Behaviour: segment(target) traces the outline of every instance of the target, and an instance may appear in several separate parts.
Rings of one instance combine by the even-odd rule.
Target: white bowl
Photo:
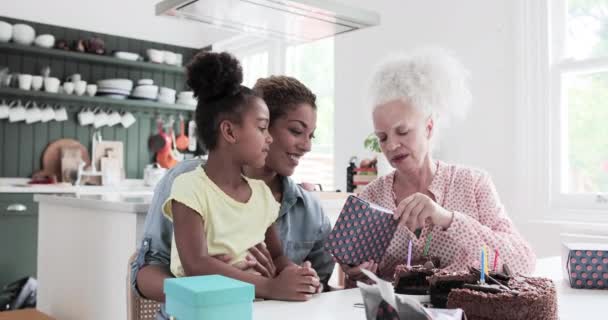
[[[125,60],[136,61],[140,58],[139,54],[130,52],[116,51],[118,52],[114,52],[114,56],[117,58]]]
[[[164,55],[163,51],[154,49],[148,49],[147,52],[148,57],[149,61],[156,63],[163,63],[164,61]]]
[[[192,91],[183,91],[178,94],[178,98],[181,99],[188,100],[193,98],[194,94],[194,92]]]
[[[26,45],[31,45],[35,38],[35,30],[31,26],[24,24],[16,24],[13,26],[12,35],[13,41],[19,44]]]
[[[177,58],[176,54],[170,51],[163,51],[163,62],[170,65],[175,65],[177,61]]]
[[[0,21],[0,42],[9,42],[12,37],[13,27],[12,25],[4,21]]]
[[[55,37],[52,35],[48,34],[44,34],[36,37],[34,43],[37,46],[45,48],[51,48],[54,46],[55,42]]]
[[[153,83],[154,83],[152,79],[141,79],[137,81],[138,85],[153,85]]]
[[[132,81],[128,79],[106,79],[104,80],[99,80],[97,83],[100,89],[101,88],[106,88],[119,89],[127,91],[131,91],[133,87],[133,81]]]
[[[132,96],[141,98],[152,99],[156,99],[158,95],[158,86],[152,85],[144,85],[142,86],[137,86],[133,91],[131,94]]]

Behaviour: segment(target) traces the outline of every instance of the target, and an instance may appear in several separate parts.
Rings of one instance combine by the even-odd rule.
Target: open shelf
[[[75,61],[79,61],[107,65],[111,65],[123,67],[134,68],[145,70],[160,71],[181,74],[185,74],[185,69],[181,67],[164,64],[160,64],[149,62],[125,60],[106,55],[100,55],[49,48],[45,48],[37,47],[33,45],[29,46],[12,43],[0,43],[0,52],[17,52],[25,54],[38,56],[42,55],[70,59]]]
[[[168,104],[145,100],[123,99],[125,100],[104,97],[100,96],[89,96],[85,95],[81,96],[73,95],[69,95],[58,93],[50,93],[43,91],[22,90],[14,88],[0,88],[0,97],[5,97],[9,96],[18,99],[27,100],[25,99],[39,100],[59,102],[63,101],[76,102],[81,102],[86,105],[93,106],[96,104],[104,104],[125,107],[153,108],[158,109],[193,111],[197,108],[196,107],[187,105],[175,104]]]

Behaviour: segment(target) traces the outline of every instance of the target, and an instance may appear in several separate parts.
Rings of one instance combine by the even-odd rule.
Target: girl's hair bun
[[[213,52],[199,52],[187,66],[187,85],[194,91],[194,95],[200,100],[207,101],[213,100],[227,96],[231,96],[239,91],[243,78],[243,73],[242,68],[238,60],[233,56],[226,52],[217,53]]]

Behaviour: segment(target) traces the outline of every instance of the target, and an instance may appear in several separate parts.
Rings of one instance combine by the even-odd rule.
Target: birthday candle
[[[411,239],[409,240],[408,249],[407,262],[407,266],[410,267],[411,265],[412,246],[412,242]]]
[[[429,233],[427,236],[426,242],[423,254],[425,256],[429,255],[428,254],[430,245],[433,235],[432,233]]]
[[[493,265],[493,271],[496,272],[497,272],[497,265],[499,254],[498,250],[496,249],[495,248],[495,253]]]
[[[487,246],[484,245],[484,263],[484,273],[487,274],[488,274],[488,253]]]
[[[485,274],[484,270],[485,266],[484,261],[485,263],[484,251],[483,247],[481,251],[480,268],[480,281],[482,284],[485,283]]]

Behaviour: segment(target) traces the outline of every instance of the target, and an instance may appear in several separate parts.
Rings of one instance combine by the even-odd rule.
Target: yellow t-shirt
[[[227,254],[233,257],[232,263],[236,263],[245,259],[248,249],[264,240],[266,230],[277,218],[280,206],[274,198],[271,191],[263,181],[245,178],[252,191],[251,197],[246,203],[238,202],[223,192],[206,174],[203,168],[199,166],[194,170],[178,176],[174,181],[170,195],[163,205],[163,213],[172,221],[172,212],[171,208],[172,200],[180,202],[200,214],[203,220],[208,250],[209,255]],[[185,276],[175,243],[175,236],[173,236],[171,255],[171,272],[177,277]]]

